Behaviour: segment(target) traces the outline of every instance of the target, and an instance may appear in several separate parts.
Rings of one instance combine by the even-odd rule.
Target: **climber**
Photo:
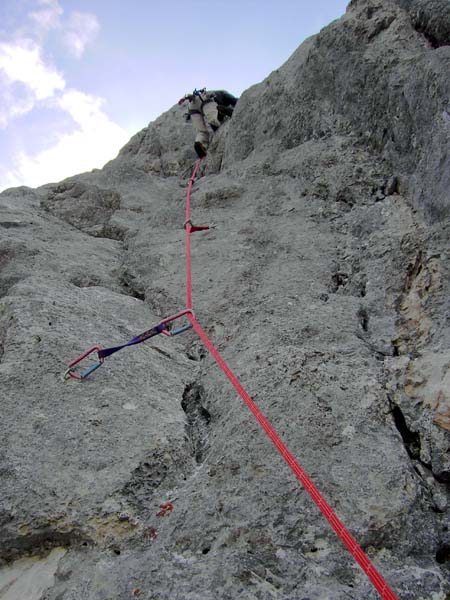
[[[179,100],[178,105],[181,106],[187,101],[189,101],[187,119],[191,119],[196,130],[196,135],[194,148],[200,159],[206,155],[210,137],[207,123],[213,131],[217,130],[226,117],[231,117],[234,107],[237,103],[237,99],[225,90],[208,91],[204,88],[200,90],[194,89],[193,94],[187,94]]]

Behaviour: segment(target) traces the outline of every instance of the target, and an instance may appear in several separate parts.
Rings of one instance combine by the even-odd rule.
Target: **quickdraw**
[[[168,329],[168,324],[175,321],[184,316],[194,315],[192,309],[187,309],[179,313],[169,316],[152,328],[136,336],[127,342],[121,345],[108,348],[102,348],[97,345],[90,348],[82,354],[69,363],[64,375],[65,380],[71,378],[79,380],[84,380],[104,363],[105,358],[128,346],[135,345],[145,341],[157,335],[162,334],[171,337],[178,335],[192,328],[192,324],[188,323],[172,330]],[[97,361],[93,364],[80,372],[73,369],[88,357],[95,352],[97,353]]]

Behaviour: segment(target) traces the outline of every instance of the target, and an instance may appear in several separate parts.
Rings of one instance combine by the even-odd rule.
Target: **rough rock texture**
[[[194,222],[217,226],[193,237],[194,304],[198,319],[294,454],[401,598],[444,600],[449,597],[450,372],[449,231],[450,201],[450,42],[448,0],[352,0],[345,16],[305,42],[281,68],[243,94],[232,117],[216,134],[192,197]],[[13,584],[27,590],[30,573],[46,573],[46,592],[37,580],[33,600],[99,600],[137,598],[149,600],[264,599],[315,600],[376,599],[376,592],[280,459],[192,331],[173,339],[157,338],[107,359],[104,366],[83,383],[61,380],[68,361],[96,342],[108,346],[125,341],[184,306],[184,201],[188,174],[194,161],[192,128],[174,107],[134,137],[106,168],[33,190],[21,187],[0,194],[0,384],[1,388],[0,521],[0,600],[12,599],[11,573],[25,573]]]

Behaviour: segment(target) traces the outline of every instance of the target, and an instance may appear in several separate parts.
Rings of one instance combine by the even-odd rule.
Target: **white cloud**
[[[70,114],[71,117],[80,125],[85,128],[91,124],[95,125],[98,121],[100,115],[103,115],[102,110],[102,106],[104,102],[101,98],[93,96],[74,89],[73,90],[69,90],[60,97],[57,101],[58,106]]]
[[[71,115],[78,125],[77,131],[62,135],[55,145],[33,156],[22,153],[15,160],[14,168],[0,175],[0,189],[13,186],[24,185],[34,187],[50,182],[58,181],[66,177],[101,166],[116,155],[122,146],[128,141],[130,134],[109,119],[102,109],[103,100],[76,90],[68,90],[59,98],[55,100],[56,104]]]
[[[51,29],[56,28],[60,25],[60,18],[64,11],[57,0],[44,0],[37,3],[46,8],[28,13],[28,16],[38,27],[44,34]]]
[[[31,111],[35,102],[33,96],[24,89],[21,92],[20,97],[8,78],[0,71],[0,92],[1,96],[0,111],[0,129],[6,128],[11,121],[16,118]]]
[[[67,18],[58,0],[35,0],[35,11],[28,13],[28,25],[10,36],[9,41],[0,41],[0,128],[15,127],[14,131],[20,131],[21,123],[19,117],[30,112],[29,118],[32,122],[34,108],[46,107],[70,116],[72,120],[72,131],[68,133],[59,131],[50,124],[46,140],[36,140],[42,149],[52,139],[58,139],[56,143],[32,155],[22,151],[14,155],[3,153],[0,169],[0,190],[9,187],[24,185],[33,187],[101,166],[116,155],[120,148],[128,141],[130,134],[112,121],[105,112],[103,99],[74,89],[66,89],[66,78],[44,57],[44,45],[51,30],[64,40],[65,45],[75,57],[79,58],[98,33],[100,28],[96,15],[80,12],[71,12]],[[25,139],[29,130],[22,129],[21,136]],[[21,138],[15,134],[15,140]],[[62,122],[56,118],[55,123]]]
[[[61,74],[51,66],[45,63],[43,59],[41,49],[36,43],[29,39],[23,39],[10,42],[0,43],[0,94],[2,98],[0,106],[0,128],[4,128],[15,118],[31,111],[37,102],[51,97],[59,90],[65,89],[65,81]]]
[[[95,14],[86,12],[73,11],[66,17],[64,10],[60,5],[59,0],[41,0],[37,2],[42,8],[28,13],[28,17],[32,21],[33,25],[30,35],[36,38],[43,39],[51,29],[56,30],[66,48],[72,56],[78,59],[83,55],[86,48],[95,38],[100,29],[100,24]]]
[[[64,78],[52,67],[44,63],[41,52],[41,48],[31,40],[27,39],[15,41],[11,43],[0,43],[0,68],[11,83],[18,82],[22,83],[33,92],[34,96],[38,100],[44,99],[52,96],[56,90],[64,89],[65,83]]]
[[[97,18],[94,14],[78,12],[73,12],[64,26],[65,31],[63,37],[66,46],[72,55],[78,58],[80,58],[88,45],[94,40],[100,28],[100,26]]]

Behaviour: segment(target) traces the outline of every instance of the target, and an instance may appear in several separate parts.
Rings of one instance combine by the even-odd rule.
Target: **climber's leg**
[[[213,129],[220,127],[220,122],[218,116],[218,104],[214,101],[207,101],[203,106],[203,113],[207,122],[211,125]]]
[[[202,111],[202,103],[200,98],[194,97],[189,104],[189,115],[196,131],[196,134],[194,147],[199,157],[203,158],[206,154],[209,143],[209,133]]]

